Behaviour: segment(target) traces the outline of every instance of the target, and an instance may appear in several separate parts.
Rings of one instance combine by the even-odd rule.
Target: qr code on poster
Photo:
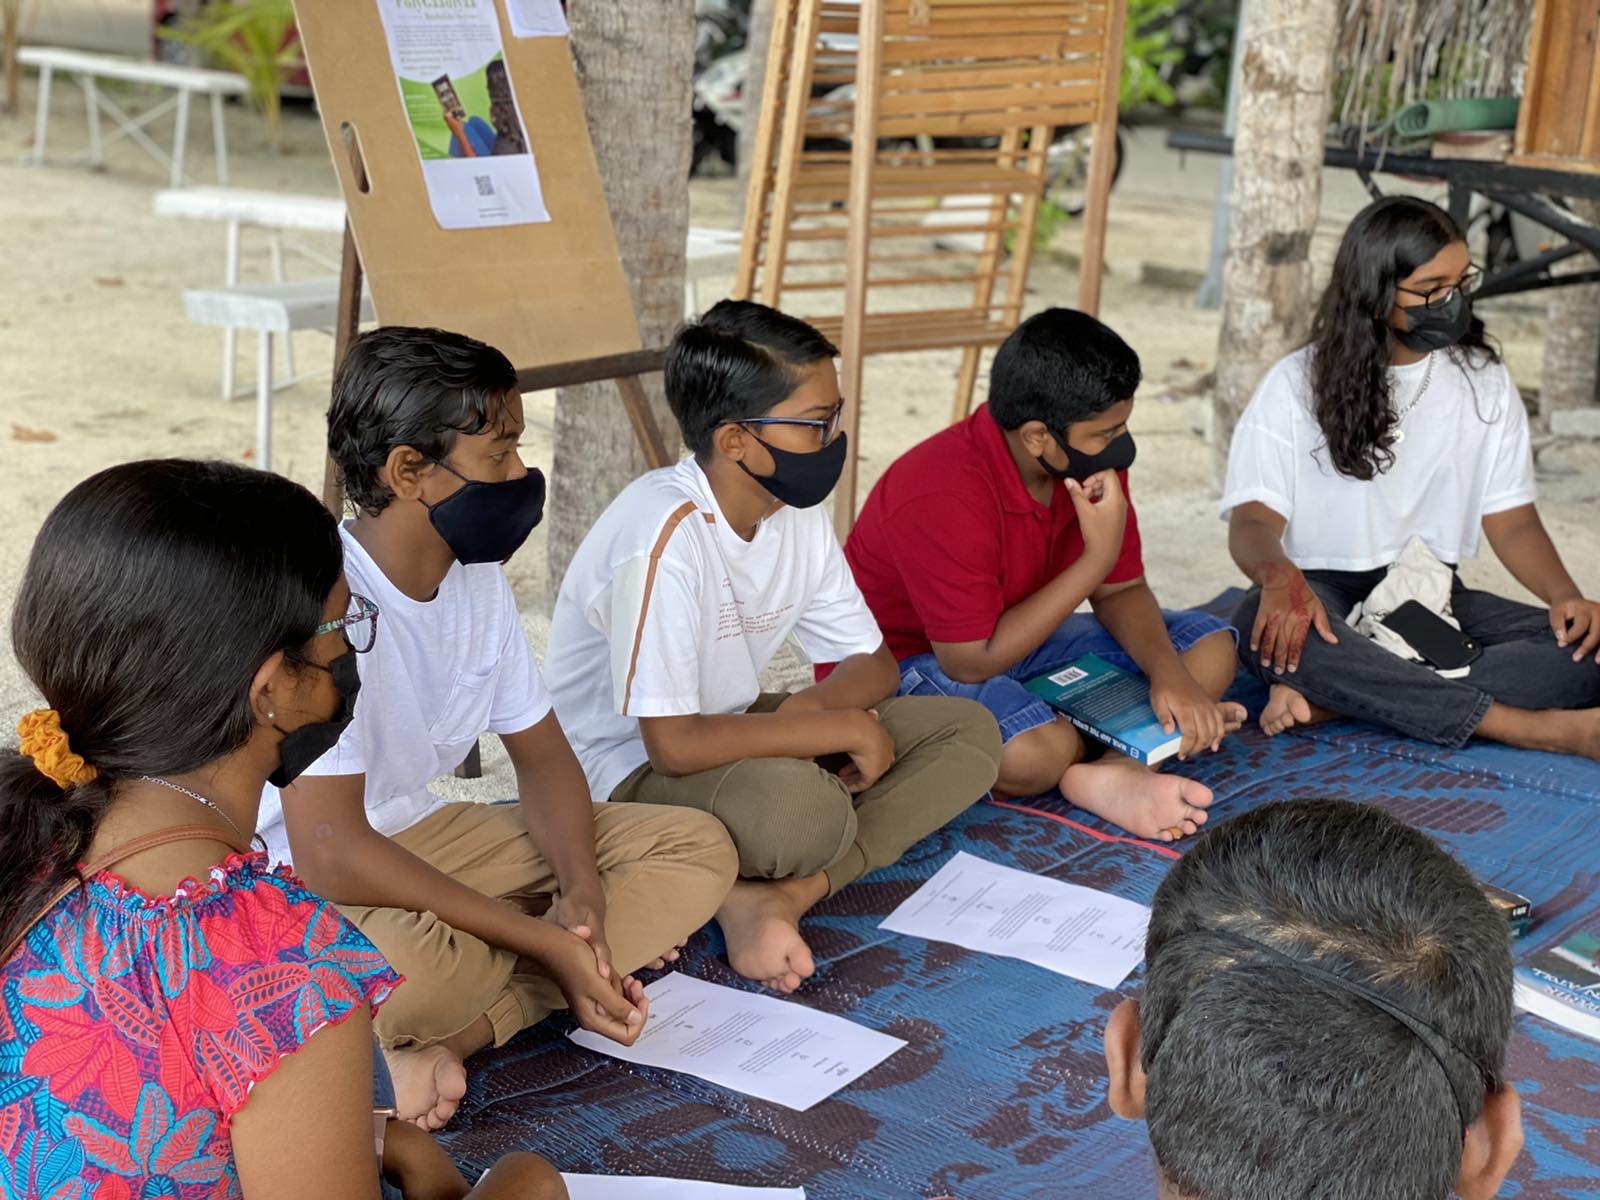
[[[1087,677],[1089,673],[1080,667],[1069,667],[1049,676],[1049,681],[1059,686],[1069,685]]]
[[[474,175],[474,180],[477,190],[477,194],[481,197],[489,197],[495,195],[495,191],[492,177],[488,175]]]

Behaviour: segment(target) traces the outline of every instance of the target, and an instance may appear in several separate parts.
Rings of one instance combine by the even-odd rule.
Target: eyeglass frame
[[[368,652],[376,645],[378,620],[381,611],[374,601],[358,593],[351,592],[351,602],[360,605],[360,612],[349,613],[338,619],[321,623],[314,629],[313,638],[337,631],[342,631],[365,621],[371,620],[372,635],[369,643],[363,648],[358,648],[347,634],[344,639],[353,652],[363,654]]]
[[[1429,309],[1435,309],[1443,306],[1450,299],[1450,293],[1458,291],[1469,298],[1482,283],[1484,272],[1478,264],[1470,264],[1457,283],[1435,287],[1424,293],[1400,284],[1396,284],[1396,290],[1421,298],[1423,302],[1422,307]],[[1434,297],[1442,294],[1442,298],[1435,301]]]
[[[759,417],[741,419],[725,423],[743,425],[779,425],[809,427],[818,429],[822,435],[822,446],[827,446],[836,438],[841,430],[843,410],[846,402],[842,396],[827,418],[805,418]],[[829,432],[830,426],[832,430],[831,436]]]

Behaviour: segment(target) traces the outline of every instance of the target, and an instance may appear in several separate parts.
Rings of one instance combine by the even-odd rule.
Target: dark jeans
[[[1414,738],[1453,747],[1464,745],[1494,702],[1528,710],[1585,708],[1600,705],[1600,669],[1590,657],[1574,664],[1572,647],[1558,646],[1545,610],[1465,587],[1457,576],[1452,591],[1452,613],[1462,627],[1484,650],[1465,677],[1447,680],[1422,663],[1408,662],[1354,631],[1343,619],[1386,575],[1382,569],[1361,572],[1306,570],[1307,581],[1326,607],[1338,645],[1326,644],[1315,630],[1308,635],[1297,673],[1278,675],[1249,650],[1249,638],[1260,600],[1260,588],[1252,588],[1233,616],[1242,663],[1264,683],[1287,682],[1311,702],[1340,715],[1378,722]]]

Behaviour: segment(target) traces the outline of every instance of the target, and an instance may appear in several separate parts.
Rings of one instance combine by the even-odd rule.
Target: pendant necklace
[[[189,797],[215,812],[234,830],[244,845],[248,846],[251,840],[218,804],[196,792],[163,778],[144,775],[137,777],[141,781],[159,785]]]
[[[1435,357],[1433,352],[1429,352],[1427,364],[1422,382],[1412,399],[1396,415],[1394,421],[1394,430],[1391,445],[1397,445],[1405,441],[1406,433],[1399,427],[1407,415],[1420,403],[1430,384],[1434,368]]]

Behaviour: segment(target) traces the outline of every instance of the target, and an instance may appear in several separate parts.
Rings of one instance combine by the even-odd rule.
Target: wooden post
[[[340,279],[333,363],[333,375],[335,380],[351,343],[359,332],[363,279],[360,258],[349,222],[346,220],[343,233]],[[323,503],[337,520],[343,515],[343,498],[333,460],[330,454],[326,456],[322,494]]]
[[[841,345],[842,368],[841,389],[846,400],[841,428],[850,437],[845,467],[833,496],[835,527],[842,541],[854,524],[867,298],[873,199],[873,174],[877,156],[878,105],[881,76],[885,0],[861,0],[852,142],[849,173],[849,212],[846,243],[846,274]]]
[[[732,294],[735,298],[748,299],[753,295],[760,262],[759,254],[763,241],[763,223],[767,217],[778,130],[783,119],[782,99],[786,83],[792,72],[790,39],[794,31],[794,6],[797,0],[774,0],[756,135],[749,163],[740,165],[747,179],[741,248]],[[750,115],[747,107],[745,115],[747,122]]]
[[[762,302],[777,308],[780,304],[790,226],[794,208],[793,191],[804,146],[813,65],[819,30],[821,3],[817,0],[797,0],[799,7],[794,29],[782,124],[779,133],[776,172],[771,189],[772,200],[767,216],[764,262],[759,293],[751,292]],[[742,254],[750,256],[752,273],[756,268],[755,258],[761,243],[746,243]],[[759,205],[755,220],[761,216]],[[747,212],[747,230],[751,218]]]
[[[1106,36],[1103,49],[1102,79],[1088,173],[1083,242],[1081,253],[1078,307],[1085,313],[1097,316],[1100,304],[1110,188],[1115,157],[1123,47],[1127,0],[1109,0]]]

